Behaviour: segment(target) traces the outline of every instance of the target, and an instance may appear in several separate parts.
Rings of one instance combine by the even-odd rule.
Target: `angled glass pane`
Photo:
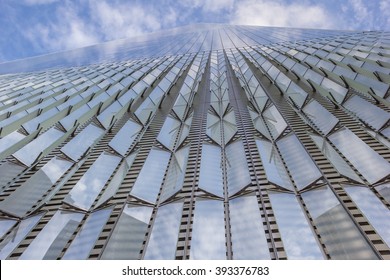
[[[64,135],[64,133],[60,131],[53,127],[39,136],[34,140],[29,143],[25,146],[12,155],[25,165],[29,166],[37,159],[41,152],[42,152],[49,147]]]
[[[12,231],[8,236],[6,236],[0,244],[0,259],[6,259],[19,244],[35,226],[41,218],[44,215],[40,214],[28,218],[21,221]]]
[[[151,203],[155,203],[159,192],[171,154],[171,153],[159,149],[153,148],[150,152],[145,162],[133,187],[130,193],[130,195],[134,196],[140,199]],[[153,174],[153,176],[150,175]]]
[[[124,126],[119,130],[113,139],[109,142],[109,146],[122,155],[125,156],[125,155],[127,151],[133,143],[139,132],[142,128],[142,126],[131,120],[128,120]]]
[[[180,127],[180,121],[177,120],[169,116],[168,116],[165,121],[163,126],[157,138],[157,140],[170,150],[172,150]]]
[[[0,190],[2,189],[13,179],[25,169],[26,168],[8,161],[0,165]]]
[[[352,132],[346,128],[339,130],[328,137],[330,140],[336,147],[355,167],[367,180],[369,183],[373,184],[380,180],[389,175],[390,171],[390,164],[382,157],[366,144]]]
[[[87,106],[89,105],[84,104],[84,105],[70,113],[70,114],[61,120],[60,119],[60,124],[68,131],[74,126],[75,122],[88,112],[91,109]]]
[[[282,116],[274,105],[272,105],[264,111],[263,116],[268,125],[268,127],[274,139],[277,139],[284,131],[287,127],[287,123],[284,120]]]
[[[368,220],[385,242],[390,246],[390,212],[388,208],[381,202],[369,188],[365,187],[349,186],[351,187],[345,186],[344,189],[352,199],[367,218]]]
[[[212,113],[208,113],[207,116],[207,129],[206,131],[207,135],[217,143],[220,145],[222,144],[221,137],[222,139],[221,130],[221,121],[220,117],[217,116]]]
[[[24,183],[2,201],[0,203],[0,210],[13,215],[20,217],[24,216],[46,193],[68,169],[72,166],[71,162],[57,158],[53,158],[47,163]]]
[[[278,147],[290,173],[298,188],[300,190],[306,187],[317,180],[322,176],[320,172],[307,152],[294,134],[290,134],[277,142]]]
[[[0,222],[0,238],[4,238],[3,237],[17,222],[16,220],[6,219],[2,219],[1,217]]]
[[[226,114],[225,115],[223,118],[223,123],[224,141],[225,145],[231,140],[236,133],[237,131],[237,127],[236,125],[234,111],[232,110]]]
[[[232,237],[233,259],[238,260],[243,259],[270,259],[270,255],[261,215],[256,196],[245,196],[233,199],[229,201],[231,233]]]
[[[84,214],[59,210],[55,214],[22,254],[19,259],[24,260],[53,260],[57,259],[83,218]]]
[[[338,122],[338,119],[315,100],[313,98],[303,109],[303,111],[306,115],[321,131],[323,133],[326,135],[335,127]]]
[[[176,143],[176,147],[180,147],[180,146],[184,141],[187,137],[188,137],[192,122],[193,117],[192,113],[185,121],[183,125],[182,126],[181,134],[177,144]]]
[[[358,96],[355,95],[350,98],[344,103],[344,107],[356,114],[358,118],[363,120],[366,124],[367,123],[377,130],[381,128],[390,118],[390,113],[383,110]]]
[[[156,219],[153,226],[151,235],[148,242],[144,259],[150,259],[171,260],[175,259],[176,248],[178,237],[182,211],[183,203],[172,203],[159,207],[157,214]]]
[[[326,188],[318,189],[302,193],[302,197],[307,207],[315,225],[332,259],[349,259],[353,260],[360,259],[368,260],[369,259],[377,259],[377,257],[350,217],[329,188],[327,186]]]
[[[337,152],[323,137],[310,134],[310,136],[313,140],[314,142],[321,151],[327,158],[337,170],[340,174],[349,178],[357,182],[363,183],[363,182],[359,177]]]
[[[251,180],[249,172],[248,165],[246,159],[244,147],[241,140],[230,144],[225,148],[226,157],[227,165],[227,179],[229,196],[234,195],[242,189],[251,184]]]
[[[281,159],[275,147],[270,142],[262,140],[255,140],[259,151],[263,166],[265,170],[267,178],[270,182],[275,184],[281,187],[289,189],[289,190],[293,190],[293,186]]]
[[[385,200],[386,201],[389,203],[390,203],[390,184],[384,184],[376,187],[375,188],[379,193]]]
[[[337,102],[342,103],[346,95],[348,90],[335,82],[325,77],[320,85],[328,91],[330,91],[334,97],[337,101]]]
[[[200,200],[195,202],[195,209],[192,232],[190,255],[190,259],[197,260],[226,259],[225,231],[224,210],[223,201],[207,200]]]
[[[103,252],[101,259],[122,260],[134,260],[139,259],[140,253],[153,209],[150,207],[143,207],[145,206],[138,207],[127,205],[124,209]]]
[[[11,133],[0,139],[0,153],[1,153],[24,138],[25,136],[17,131],[15,131]]]
[[[102,135],[104,131],[93,124],[90,124],[86,127],[70,141],[66,145],[61,148],[61,151],[74,161],[78,161],[90,147],[92,147],[96,140]]]
[[[304,90],[293,82],[291,82],[287,90],[287,96],[291,98],[299,108],[303,108],[302,107],[308,95]]]
[[[105,152],[103,152],[96,160],[93,164],[84,174],[81,178],[65,198],[64,201],[69,204],[82,209],[87,210],[91,207],[96,198],[107,182],[116,168],[120,161],[120,158]]]
[[[262,117],[258,114],[249,109],[250,114],[255,128],[265,137],[270,140],[272,139],[268,129]]]
[[[316,240],[315,235],[308,222],[294,194],[278,193],[270,193],[269,196],[276,219],[282,238],[283,244],[287,254],[288,259],[308,260],[309,259],[325,259]]]
[[[97,116],[97,118],[102,125],[107,129],[110,125],[113,118],[122,108],[122,105],[117,101],[116,101],[113,103],[108,107],[101,113]]]
[[[173,154],[167,174],[162,191],[160,197],[160,201],[164,201],[176,193],[181,190],[185,175],[185,174],[189,152],[189,147],[185,147],[173,153]]]
[[[25,130],[29,133],[31,134],[33,132],[37,129],[39,124],[50,118],[52,118],[60,111],[56,108],[53,108],[27,122],[22,125]]]
[[[125,177],[133,163],[137,155],[137,151],[127,157],[122,163],[104,191],[95,206],[95,208],[99,207],[106,202],[113,196],[114,196],[121,185]]]
[[[202,147],[202,153],[200,170],[199,183],[199,187],[204,190],[208,192],[218,196],[223,197],[224,192],[223,187],[222,167],[221,158],[221,148],[215,145],[203,144]]]
[[[79,231],[69,247],[62,258],[63,259],[74,260],[78,260],[87,259],[90,253],[110,215],[112,211],[112,208],[107,208],[91,213]]]

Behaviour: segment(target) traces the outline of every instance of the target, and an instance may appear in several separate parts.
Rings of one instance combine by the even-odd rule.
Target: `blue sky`
[[[154,0],[147,1],[136,0],[0,0],[0,62],[85,46],[117,39],[194,23],[209,22],[236,24],[331,29],[364,30],[390,30],[390,0],[333,0],[321,1],[305,0],[301,1],[289,0]]]

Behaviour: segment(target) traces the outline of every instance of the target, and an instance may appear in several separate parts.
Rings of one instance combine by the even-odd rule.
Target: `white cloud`
[[[361,0],[349,0],[349,2],[352,12],[354,20],[351,24],[352,24],[353,28],[359,28],[364,22],[366,26],[367,27],[371,28],[373,24],[373,17],[372,12],[366,4]]]
[[[230,10],[233,8],[235,0],[212,0],[214,1],[206,0],[181,0],[180,5],[184,6],[184,7],[193,9],[197,8],[201,8],[203,12],[220,12],[223,10]]]
[[[324,8],[318,5],[302,4],[288,4],[278,0],[270,1],[272,0],[262,0],[258,1],[252,0],[243,0],[236,5],[234,13],[231,19],[232,24],[254,25],[267,26],[300,27],[321,28],[332,28],[337,27],[336,19]]]
[[[159,30],[161,27],[160,16],[157,10],[152,7],[141,6],[136,4],[131,4],[119,3],[113,5],[107,1],[90,1],[89,5],[92,16],[92,24],[96,25],[104,40],[109,40],[139,35],[148,32]],[[173,14],[170,15],[172,21]]]
[[[57,0],[24,0],[23,3],[27,5],[37,5],[48,4],[53,3],[59,1]]]
[[[381,18],[382,23],[384,26],[382,27],[387,29],[385,30],[390,30],[390,2],[387,0],[383,0],[381,1],[380,2],[379,7],[382,13]]]

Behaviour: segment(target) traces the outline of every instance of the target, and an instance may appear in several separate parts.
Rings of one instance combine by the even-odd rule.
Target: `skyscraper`
[[[221,25],[196,25],[60,53],[0,64],[0,211],[0,259],[390,259],[390,254],[390,122],[390,32],[360,32]]]

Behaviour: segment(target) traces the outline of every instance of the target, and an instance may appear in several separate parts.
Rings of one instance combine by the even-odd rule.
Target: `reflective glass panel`
[[[374,188],[381,194],[379,195],[382,195],[387,202],[390,203],[390,185],[388,184],[383,184],[385,185],[381,185]]]
[[[192,234],[190,254],[190,259],[210,260],[213,259],[226,259],[225,231],[224,212],[223,201],[207,200],[200,200],[195,202],[195,209]]]
[[[83,218],[85,214],[63,211],[57,211],[56,213],[27,248],[21,256],[20,259],[25,260],[43,260],[56,259],[60,254]]]
[[[179,226],[180,226],[183,203],[172,203],[159,207],[150,238],[149,239],[145,254],[144,259],[152,259],[171,260],[175,259],[176,247],[179,231]]]
[[[113,196],[114,196],[124,179],[132,164],[134,160],[137,155],[137,153],[132,153],[134,154],[129,155],[122,163],[104,191],[104,192],[99,199],[95,206],[95,208],[99,207],[106,202]]]
[[[156,149],[152,149],[149,154],[132,189],[130,194],[141,199],[151,203],[155,203],[164,177],[165,173],[171,154],[171,153],[162,150]],[[149,175],[153,173],[153,176]]]
[[[12,228],[17,222],[16,220],[4,219],[0,219],[0,237],[1,239],[4,235],[4,234],[8,232],[8,230]]]
[[[314,142],[317,146],[332,164],[337,170],[340,174],[345,176],[357,182],[359,182],[363,183],[363,182],[359,177],[352,169],[337,152],[323,137],[311,134],[310,136],[313,140]]]
[[[3,241],[0,244],[0,259],[6,259],[11,253],[27,235],[34,227],[38,222],[42,216],[43,215],[35,215],[37,216],[30,217],[21,221],[12,231],[9,235],[5,237]]]
[[[308,222],[303,213],[303,211],[294,194],[278,193],[270,193],[269,196],[276,219],[282,238],[283,244],[287,254],[288,259],[296,259],[300,260],[309,259],[324,259],[324,258],[316,240],[315,236]]]
[[[81,178],[68,194],[64,200],[64,202],[74,206],[82,209],[87,210],[91,207],[96,198],[107,182],[116,168],[120,161],[119,157],[103,152],[88,170],[84,174]]]
[[[281,139],[277,143],[277,145],[291,174],[291,175],[297,186],[299,190],[304,188],[317,180],[322,176],[320,172],[309,155],[303,147],[296,136],[294,134],[290,134],[290,135]]]
[[[303,111],[310,120],[320,129],[322,133],[327,134],[335,127],[338,122],[338,119],[328,111],[315,100],[313,98],[303,109]]]
[[[5,212],[20,217],[24,216],[45,194],[70,167],[71,167],[72,163],[67,161],[56,158],[53,158],[47,163],[24,183],[2,201],[0,203],[0,209]]]
[[[37,138],[29,143],[18,151],[12,155],[25,165],[30,166],[37,158],[40,154],[42,152],[49,147],[56,141],[64,135],[64,133],[60,131],[55,128],[52,128],[42,134]]]
[[[8,161],[0,165],[0,189],[4,188],[7,184],[8,183],[24,170],[26,168]]]
[[[269,181],[281,187],[293,190],[293,186],[281,159],[277,151],[270,142],[262,140],[255,140],[261,157],[262,163]]]
[[[326,247],[332,259],[366,259],[377,259],[377,257],[369,245],[356,226],[332,192],[328,187],[322,189],[318,189],[303,193],[302,197],[313,219],[314,224],[317,228],[322,240]]]
[[[358,187],[354,186],[348,187],[346,185],[345,189],[348,194],[367,218],[368,220],[385,242],[390,246],[390,212],[388,208],[379,200],[371,190],[365,187]]]
[[[15,131],[11,133],[0,139],[0,153],[1,153],[24,138],[25,136],[17,131]]]
[[[189,152],[189,147],[186,147],[179,150],[174,153],[169,167],[167,175],[165,180],[163,189],[161,193],[160,200],[163,201],[167,199],[176,193],[181,190],[184,179],[187,163]]]
[[[142,126],[131,120],[128,120],[124,126],[119,130],[113,139],[109,142],[109,146],[122,155],[125,156],[125,155],[127,151],[133,143],[139,132],[142,128]]]
[[[172,150],[173,148],[180,125],[179,121],[173,118],[168,116],[165,121],[163,126],[157,138],[158,141],[163,144],[167,148]]]
[[[225,149],[227,165],[227,177],[229,196],[233,195],[245,187],[251,184],[251,180],[249,172],[248,165],[246,160],[244,147],[242,141],[238,141],[228,145]]]
[[[366,144],[352,132],[348,129],[341,129],[334,133],[328,137],[330,140],[337,148],[356,168],[367,180],[368,182],[372,184],[378,181],[387,176],[390,172],[390,164],[382,157]]]
[[[102,125],[107,129],[110,125],[113,118],[122,108],[122,105],[117,101],[116,101],[113,103],[101,113],[97,116],[97,118]]]
[[[124,209],[102,254],[102,259],[123,260],[135,260],[139,258],[142,246],[153,209],[150,207],[136,207],[127,205]]]
[[[376,129],[380,129],[390,118],[390,113],[383,110],[358,96],[355,95],[350,98],[344,103],[344,107],[356,114],[358,117]]]
[[[84,154],[88,148],[92,147],[93,143],[101,136],[104,131],[92,124],[91,124],[86,127],[69,142],[64,146],[61,149],[62,152],[75,161],[78,161]]]
[[[97,239],[108,219],[113,208],[107,208],[109,209],[104,209],[91,213],[79,231],[69,247],[62,258],[63,259],[76,260],[87,259]]]
[[[270,259],[270,255],[264,229],[260,211],[256,196],[245,196],[243,197],[236,198],[229,201],[231,234],[232,236],[233,259],[239,260],[240,259]]]
[[[221,148],[217,146],[207,144],[203,144],[202,149],[202,153],[200,170],[199,183],[199,187],[206,191],[218,196],[223,197],[224,190],[223,189],[222,167],[221,158]]]
[[[273,137],[276,139],[282,134],[287,127],[287,124],[277,109],[274,105],[273,105],[264,111],[263,116],[266,121],[267,121],[268,125],[268,126]]]

